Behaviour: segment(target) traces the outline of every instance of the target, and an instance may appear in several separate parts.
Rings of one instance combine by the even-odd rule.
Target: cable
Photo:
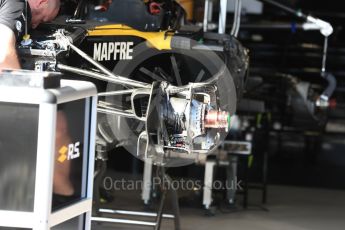
[[[239,1],[241,0],[236,0],[235,5],[234,12],[233,27],[232,25],[231,35],[234,36],[235,36],[236,29],[237,25],[238,13],[237,15],[238,11],[237,8],[238,10]]]
[[[323,76],[326,72],[326,63],[327,59],[328,43],[328,38],[326,35],[325,37],[323,51],[322,66],[321,73]]]
[[[284,10],[292,14],[298,16],[296,17],[304,18],[306,21],[308,18],[308,16],[302,12],[289,7],[278,2],[273,0],[258,0],[264,3],[267,3],[271,5],[275,6]]]
[[[233,25],[230,33],[233,37],[234,33],[234,32],[236,24],[236,17],[237,19],[236,14],[236,5],[238,0],[236,0],[234,11],[234,14]]]
[[[238,13],[237,18],[236,30],[234,36],[237,37],[239,32],[241,20],[242,3],[242,0],[239,0],[238,9],[237,8]]]
[[[337,81],[334,75],[330,73],[323,73],[323,78],[327,81],[328,85],[326,89],[325,89],[321,95],[321,99],[328,101],[332,96],[337,86]]]

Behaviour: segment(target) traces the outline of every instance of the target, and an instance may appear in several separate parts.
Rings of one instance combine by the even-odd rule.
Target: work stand
[[[165,167],[157,167],[157,176],[159,179],[160,184],[158,186],[160,190],[160,200],[157,212],[146,212],[136,211],[120,210],[104,209],[100,207],[100,192],[99,192],[101,183],[106,171],[106,165],[108,158],[109,144],[101,140],[96,143],[96,168],[94,180],[94,208],[92,220],[93,222],[104,223],[121,224],[150,227],[156,230],[160,230],[163,218],[174,220],[174,229],[179,230],[181,229],[179,204],[177,191],[172,187],[172,180],[166,172]],[[173,214],[164,214],[165,209],[169,196],[170,198],[173,211]],[[103,214],[107,214],[119,216],[123,216],[123,218],[115,218],[103,217]],[[142,221],[135,218],[152,218],[152,221]]]
[[[252,155],[252,143],[248,141],[224,141],[218,153],[218,159],[206,159],[205,168],[203,202],[207,216],[214,216],[216,211],[213,200],[213,190],[212,186],[214,182],[214,173],[217,168],[224,167],[226,168],[226,177],[227,185],[232,187],[226,189],[227,205],[232,208],[236,207],[235,203],[238,195],[243,195],[243,209],[248,209],[248,204],[249,190],[253,189],[262,191],[262,199],[260,208],[265,211],[269,211],[262,205],[265,205],[267,201],[267,151],[263,152],[262,174],[261,183],[255,185],[249,183],[250,158]],[[245,158],[245,163],[243,179],[241,186],[243,186],[242,190],[237,190],[238,168],[240,158]]]

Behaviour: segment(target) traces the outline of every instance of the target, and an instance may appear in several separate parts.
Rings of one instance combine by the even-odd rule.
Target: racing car
[[[226,136],[231,126],[231,117],[235,114],[237,105],[242,93],[248,71],[249,63],[248,50],[242,46],[235,36],[206,32],[200,27],[189,24],[185,19],[185,11],[175,0],[130,0],[96,1],[81,0],[64,2],[60,15],[54,22],[42,25],[39,29],[31,34],[31,42],[23,42],[18,48],[23,68],[41,71],[57,71],[64,72],[67,78],[93,81],[97,86],[99,93],[98,111],[109,126],[113,135],[119,144],[141,159],[153,159],[154,163],[162,165],[171,164],[172,159],[181,158],[190,159],[199,154],[211,153]],[[74,11],[69,10],[74,6]]]

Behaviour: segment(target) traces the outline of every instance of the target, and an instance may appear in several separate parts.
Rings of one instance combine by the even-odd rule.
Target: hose
[[[235,5],[234,14],[233,27],[232,25],[231,35],[237,37],[237,36],[239,30],[240,29],[236,27],[239,27],[240,23],[241,11],[241,0],[236,0]],[[237,31],[237,34],[236,33]]]
[[[337,84],[337,83],[336,79],[333,74],[329,73],[325,73],[321,76],[328,82],[328,85],[326,89],[323,92],[321,96],[321,98],[324,98],[329,99],[333,94],[336,88]]]
[[[239,0],[237,11],[238,13],[237,12],[237,17],[236,28],[234,36],[237,37],[239,32],[241,20],[241,16],[242,4],[242,0]]]

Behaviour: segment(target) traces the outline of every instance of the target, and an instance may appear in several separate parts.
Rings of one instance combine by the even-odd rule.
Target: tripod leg
[[[100,199],[100,193],[99,189],[100,181],[101,167],[101,163],[98,159],[96,162],[96,169],[94,177],[95,177],[94,180],[93,195],[94,199],[93,197],[94,202],[93,207],[93,215],[97,215],[96,216],[100,213],[98,211],[99,209],[100,203],[99,205]]]
[[[162,167],[160,171],[161,171],[161,176],[160,174],[161,182],[161,191],[162,191],[160,203],[157,215],[156,221],[155,230],[160,230],[162,220],[164,209],[167,192],[166,188],[165,187],[165,169]]]
[[[172,182],[171,178],[167,175],[166,176],[167,181],[169,184],[169,186],[171,194],[172,204],[173,212],[175,219],[174,217],[175,230],[179,230],[181,229],[180,216],[180,212],[178,200],[178,195],[176,190],[171,186]]]
[[[181,229],[180,218],[180,212],[178,200],[178,196],[177,192],[172,186],[172,180],[165,172],[165,168],[161,167],[159,171],[160,171],[162,195],[157,215],[155,230],[159,230],[161,226],[161,222],[162,220],[165,203],[165,202],[167,195],[168,190],[171,194],[173,212],[174,216],[174,220],[175,230],[179,230]]]
[[[165,204],[166,196],[166,192],[165,190],[162,194],[162,195],[158,211],[157,216],[155,228],[155,230],[160,230],[163,214]]]
[[[228,157],[229,161],[229,165],[227,167],[227,197],[229,204],[229,205],[233,206],[235,205],[236,193],[237,175],[237,167],[238,157],[233,155],[229,155]]]
[[[264,152],[263,169],[263,188],[262,199],[262,203],[265,204],[267,203],[267,178],[268,162],[268,152],[266,151]]]
[[[98,167],[97,167],[98,169],[95,176],[94,185],[94,202],[95,200],[93,211],[96,216],[100,215],[99,214],[100,202],[101,197],[100,196],[100,191],[102,179],[104,176],[106,172],[107,167],[106,166],[106,161],[102,160],[97,160],[97,162],[96,162]]]

